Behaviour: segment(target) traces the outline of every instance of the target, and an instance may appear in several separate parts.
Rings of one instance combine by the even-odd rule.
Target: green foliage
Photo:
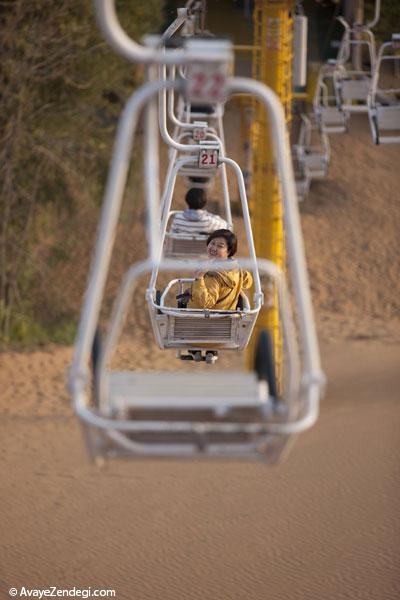
[[[105,179],[115,125],[123,103],[140,80],[140,69],[114,54],[98,32],[92,3],[87,0],[55,0],[45,3],[41,0],[14,0],[0,4],[0,48],[2,57],[0,111],[0,339],[5,340],[42,339],[46,336],[66,337],[56,329],[60,318],[56,311],[40,311],[40,295],[48,284],[49,265],[67,260],[54,237],[60,222],[74,214],[78,207],[96,205]],[[116,3],[122,26],[138,41],[144,33],[157,31],[162,21],[163,0],[120,0]]]
[[[14,347],[19,348],[46,344],[50,341],[57,344],[69,345],[73,343],[77,329],[77,323],[74,321],[61,321],[58,323],[47,324],[41,321],[30,314],[29,306],[21,306],[19,310],[11,310],[11,308],[5,306],[3,300],[0,303],[0,322],[2,325],[2,334],[0,337],[0,350],[4,349],[11,344]],[[7,329],[7,334],[4,333],[4,322],[9,322]]]

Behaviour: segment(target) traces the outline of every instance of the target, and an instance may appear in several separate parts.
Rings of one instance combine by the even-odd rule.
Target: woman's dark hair
[[[221,229],[213,231],[208,237],[207,240],[207,246],[213,239],[218,238],[224,238],[227,244],[228,250],[228,257],[234,256],[237,251],[237,238],[235,234],[231,231],[227,229]]]
[[[203,189],[197,188],[192,188],[186,193],[185,200],[189,208],[197,210],[202,209],[206,205],[207,199],[206,193]]]

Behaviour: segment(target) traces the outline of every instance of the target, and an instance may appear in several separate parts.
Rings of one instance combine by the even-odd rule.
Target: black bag
[[[178,299],[177,307],[180,308],[187,308],[188,303],[191,298],[191,293],[189,289],[188,289],[183,292],[183,293],[176,296],[177,301]]]

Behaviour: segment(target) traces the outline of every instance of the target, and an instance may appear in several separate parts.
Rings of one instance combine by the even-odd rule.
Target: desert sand
[[[73,348],[51,347],[33,352],[0,354],[1,478],[0,598],[8,598],[8,588],[114,589],[117,600],[249,600],[398,600],[400,593],[400,413],[399,230],[400,151],[398,147],[374,147],[370,138],[366,116],[353,117],[348,135],[331,136],[332,152],[330,174],[326,181],[313,184],[309,198],[300,206],[324,369],[329,380],[318,423],[298,438],[284,463],[270,468],[258,463],[161,460],[112,461],[100,467],[89,461],[66,388],[66,376]],[[139,334],[140,368],[147,368],[153,348],[144,328]],[[170,365],[170,354],[159,351],[154,362],[159,369]]]

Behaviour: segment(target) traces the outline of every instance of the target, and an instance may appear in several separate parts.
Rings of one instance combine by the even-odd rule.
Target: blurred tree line
[[[380,17],[378,22],[373,29],[375,35],[378,42],[383,42],[390,41],[392,34],[400,31],[400,0],[382,0],[381,3]],[[374,15],[376,0],[365,0],[364,8],[365,14],[365,22],[371,21]]]
[[[60,246],[54,238],[54,224],[59,220],[66,223],[79,203],[93,204],[93,198],[100,198],[108,165],[115,124],[122,105],[140,79],[140,68],[130,64],[114,54],[100,35],[95,20],[92,2],[84,0],[4,0],[0,4],[0,38],[1,58],[0,119],[0,342],[51,337],[51,333],[45,330],[46,314],[39,315],[37,295],[49,284],[48,262],[68,260],[69,245]],[[163,21],[163,0],[118,0],[117,5],[119,17],[125,29],[138,41],[144,33],[158,31]],[[47,241],[53,252],[40,253],[40,247]],[[71,236],[71,246],[78,241]]]

